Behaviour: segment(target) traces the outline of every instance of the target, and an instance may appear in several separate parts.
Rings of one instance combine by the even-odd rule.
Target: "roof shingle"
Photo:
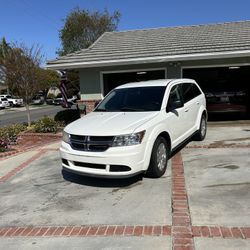
[[[163,56],[186,55],[191,55],[202,53],[228,52],[235,51],[243,51],[250,50],[250,21],[243,21],[227,23],[189,26],[172,27],[152,29],[126,31],[118,32],[106,32],[91,46],[87,49],[82,50],[47,62],[47,66],[50,67],[54,65],[62,66],[68,64],[76,64],[84,62],[85,66],[89,66],[93,63],[105,61],[106,62],[113,60],[135,60],[139,58],[146,58]]]

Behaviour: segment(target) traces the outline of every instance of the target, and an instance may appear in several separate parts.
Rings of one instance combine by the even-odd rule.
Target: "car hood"
[[[72,134],[81,135],[104,136],[119,135],[133,133],[135,129],[139,127],[143,124],[150,120],[157,115],[159,111],[155,112],[93,112],[83,117],[68,125],[65,129],[66,132]]]

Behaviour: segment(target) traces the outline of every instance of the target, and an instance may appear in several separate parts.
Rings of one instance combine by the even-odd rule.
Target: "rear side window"
[[[194,93],[194,97],[199,96],[201,93],[200,89],[194,84],[192,84],[193,91]]]
[[[202,93],[200,91],[198,88],[195,84],[189,83],[184,83],[182,84],[182,88],[184,103],[185,103],[189,101]]]

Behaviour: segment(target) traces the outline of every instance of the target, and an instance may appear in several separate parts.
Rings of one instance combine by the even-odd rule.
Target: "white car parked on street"
[[[63,135],[63,140],[60,149],[63,169],[79,174],[85,175],[107,177],[128,177],[143,172],[152,177],[160,177],[165,173],[171,152],[191,137],[195,136],[197,140],[202,140],[206,137],[207,121],[206,103],[204,94],[195,81],[190,79],[165,79],[161,80],[156,80],[131,83],[120,86],[110,92],[96,108],[93,112],[81,118],[65,127]]]
[[[0,108],[3,109],[7,107],[9,107],[9,103],[7,99],[7,98],[0,97]]]
[[[10,95],[0,95],[0,97],[7,98],[10,106],[22,106],[23,104],[23,99],[16,97],[14,97]]]

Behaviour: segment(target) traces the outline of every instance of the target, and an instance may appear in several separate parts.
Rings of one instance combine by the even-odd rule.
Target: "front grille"
[[[70,135],[70,143],[72,148],[76,150],[85,151],[98,152],[102,152],[108,149],[112,144],[113,140],[113,136],[86,136],[74,135]]]

